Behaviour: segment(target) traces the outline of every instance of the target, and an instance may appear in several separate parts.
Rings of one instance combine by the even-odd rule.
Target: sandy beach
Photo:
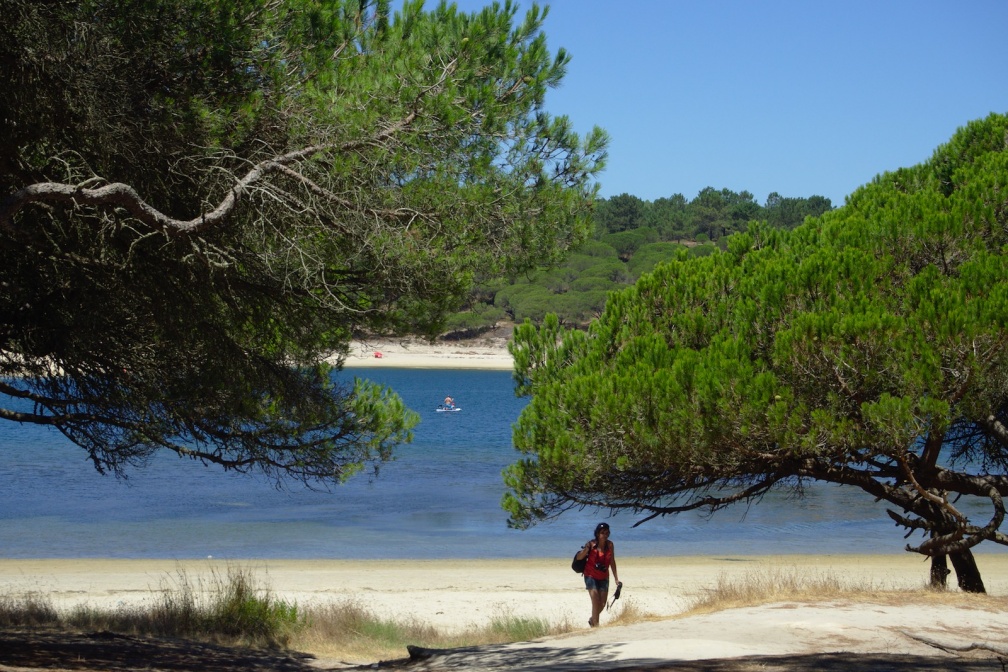
[[[498,337],[455,342],[440,342],[434,343],[413,339],[394,340],[386,339],[353,342],[345,366],[349,368],[476,369],[489,370],[512,370],[513,359],[507,349],[507,339]]]
[[[354,602],[378,615],[429,623],[447,631],[486,624],[496,616],[534,617],[572,625],[574,632],[561,638],[474,651],[443,652],[411,669],[554,669],[542,663],[543,649],[565,651],[590,649],[613,665],[590,669],[617,669],[626,661],[700,660],[740,656],[764,656],[841,652],[949,656],[951,651],[983,642],[982,650],[1008,652],[1008,558],[1008,554],[977,555],[989,595],[977,597],[975,609],[948,605],[901,604],[889,597],[878,604],[780,604],[727,610],[714,614],[677,618],[693,599],[724,579],[778,573],[831,578],[884,591],[921,588],[927,580],[927,562],[912,554],[679,557],[621,557],[619,567],[624,586],[622,597],[602,618],[602,628],[587,628],[589,604],[581,578],[569,569],[569,559],[495,560],[386,560],[364,561],[322,560],[148,560],[82,559],[0,560],[0,584],[5,595],[46,594],[58,609],[81,605],[106,607],[150,603],[160,590],[176,588],[182,575],[192,585],[212,585],[214,576],[226,576],[230,567],[249,569],[273,595],[301,605]],[[650,615],[644,623],[605,627],[625,606]],[[482,655],[504,656],[513,662],[495,667],[479,661]],[[518,659],[540,660],[541,668],[517,663]]]
[[[496,615],[535,616],[557,622],[579,623],[588,618],[589,604],[581,577],[572,571],[566,558],[519,560],[262,560],[0,559],[0,582],[6,595],[46,593],[59,609],[81,604],[104,607],[151,602],[159,590],[175,588],[182,573],[192,582],[212,582],[213,575],[225,576],[231,567],[251,570],[264,587],[283,599],[301,604],[354,601],[383,616],[424,621],[448,631],[483,624]],[[682,557],[631,557],[618,559],[620,577],[625,585],[617,609],[631,602],[640,610],[657,617],[670,617],[682,612],[691,599],[714,586],[719,580],[780,571],[810,576],[831,576],[856,585],[869,585],[882,590],[919,588],[927,582],[927,560],[908,553],[888,555],[825,555]],[[1008,554],[978,555],[978,562],[990,596],[1008,596]]]

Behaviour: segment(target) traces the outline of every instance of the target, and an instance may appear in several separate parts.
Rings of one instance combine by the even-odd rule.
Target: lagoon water
[[[15,558],[262,558],[486,558],[561,557],[573,554],[607,512],[574,511],[525,531],[509,529],[500,502],[504,489],[500,471],[519,457],[511,445],[511,427],[527,401],[514,397],[510,371],[349,369],[342,374],[359,375],[393,387],[422,418],[413,443],[399,449],[396,460],[383,465],[377,477],[361,474],[331,491],[311,491],[294,484],[283,490],[261,477],[231,474],[165,454],[123,480],[97,474],[82,451],[53,430],[0,421],[0,557]],[[816,484],[801,502],[774,494],[748,509],[727,510],[710,517],[690,513],[631,526],[639,519],[626,512],[608,519],[622,556],[692,555],[901,553],[905,542],[881,506],[859,491]],[[460,413],[435,413],[436,405],[449,393],[463,409]]]

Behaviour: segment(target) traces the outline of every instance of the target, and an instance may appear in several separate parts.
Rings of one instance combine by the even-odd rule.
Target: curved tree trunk
[[[959,552],[948,553],[956,572],[958,584],[961,590],[965,592],[980,593],[987,593],[971,550],[967,549]],[[933,580],[934,563],[932,564],[932,582]]]
[[[948,569],[947,556],[943,554],[931,556],[930,585],[932,589],[939,589],[943,590],[947,588],[947,577],[952,572]]]

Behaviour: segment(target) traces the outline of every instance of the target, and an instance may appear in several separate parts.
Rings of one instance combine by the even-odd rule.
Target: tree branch
[[[981,422],[1002,447],[1008,447],[1008,428],[993,414],[991,414]]]
[[[52,182],[37,183],[22,188],[5,199],[0,207],[0,229],[15,233],[14,218],[19,211],[32,203],[64,203],[78,207],[85,206],[123,208],[133,216],[153,229],[159,229],[173,235],[196,233],[225,221],[252,187],[272,173],[285,171],[287,167],[327,152],[346,152],[382,142],[412,124],[418,115],[415,109],[371,138],[350,143],[313,145],[259,162],[234,184],[227,194],[213,210],[187,220],[173,218],[150,205],[129,185],[118,182],[94,188],[86,186],[92,179],[76,185]]]
[[[637,527],[645,522],[660,516],[685,512],[704,508],[708,508],[712,511],[725,508],[730,505],[743,501],[748,501],[762,496],[779,481],[779,475],[770,475],[738,492],[722,497],[702,497],[691,501],[686,505],[663,507],[634,505],[635,510],[651,512],[646,517],[634,523],[632,527]],[[604,505],[610,507],[613,505],[607,503]]]

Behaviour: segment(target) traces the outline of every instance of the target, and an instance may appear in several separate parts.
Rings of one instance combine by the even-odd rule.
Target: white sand
[[[178,587],[181,574],[193,585],[213,586],[215,576],[226,578],[230,568],[250,569],[262,585],[278,597],[301,604],[354,601],[383,616],[424,621],[448,630],[488,623],[495,615],[534,616],[578,625],[587,620],[590,609],[582,578],[570,570],[567,558],[523,560],[190,560],[52,559],[34,560],[0,559],[0,582],[6,595],[46,593],[58,608],[82,604],[102,607],[150,602],[161,589]],[[714,586],[720,578],[778,574],[834,577],[848,584],[873,586],[880,589],[920,588],[927,581],[928,563],[910,553],[889,555],[825,555],[621,558],[618,565],[625,589],[612,611],[632,602],[639,610],[662,618],[681,613],[691,599]],[[1008,554],[978,555],[978,562],[990,595],[1008,595]]]
[[[485,339],[487,340],[452,343],[440,342],[436,344],[414,340],[378,340],[365,342],[357,341],[351,344],[350,354],[344,366],[350,368],[482,369],[487,370],[512,370],[513,359],[507,349],[507,341],[502,339]]]
[[[151,604],[161,589],[177,588],[183,575],[190,585],[213,587],[216,577],[226,578],[230,568],[249,569],[274,596],[306,606],[353,601],[381,616],[426,622],[447,631],[488,624],[496,616],[534,617],[571,625],[577,632],[560,638],[450,655],[470,658],[460,661],[442,660],[438,663],[474,670],[487,663],[479,655],[501,656],[511,662],[497,669],[532,669],[519,662],[540,656],[569,656],[572,650],[592,650],[592,661],[680,660],[835,651],[948,656],[936,644],[949,650],[977,645],[1008,653],[1008,554],[976,555],[990,597],[978,596],[971,606],[902,604],[889,598],[877,604],[776,604],[675,619],[693,598],[716,585],[720,578],[791,576],[830,577],[849,585],[871,586],[879,590],[920,588],[927,581],[928,561],[914,555],[758,556],[620,558],[619,568],[624,587],[621,599],[602,615],[602,628],[588,629],[589,602],[581,577],[570,570],[569,559],[365,561],[323,560],[122,560],[116,559],[0,560],[2,595],[45,594],[58,609],[82,605],[98,607]],[[606,627],[624,606],[631,605],[656,618],[635,625]]]

